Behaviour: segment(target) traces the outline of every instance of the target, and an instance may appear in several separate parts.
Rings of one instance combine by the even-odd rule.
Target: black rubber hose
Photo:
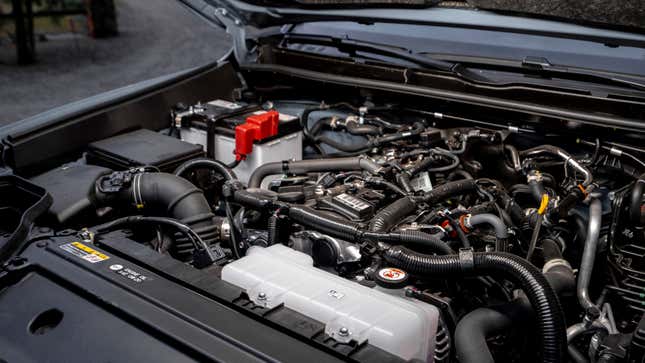
[[[424,125],[422,123],[416,122],[411,129],[404,131],[400,131],[382,136],[375,138],[371,140],[371,146],[377,146],[399,140],[404,139],[421,134],[425,129]]]
[[[144,223],[150,223],[168,225],[174,227],[190,241],[193,245],[194,251],[201,251],[195,258],[194,262],[196,267],[201,268],[208,266],[215,262],[216,258],[208,246],[200,237],[196,232],[192,230],[189,226],[171,218],[159,217],[135,216],[128,216],[111,221],[93,228],[97,234],[107,232],[126,225]]]
[[[450,255],[455,253],[450,247],[450,246],[443,241],[429,234],[419,231],[407,230],[407,231],[384,233],[367,232],[362,236],[366,239],[376,241],[386,242],[392,244],[402,244],[406,245],[426,248],[431,250],[431,251],[441,255]]]
[[[435,188],[431,191],[420,197],[423,201],[431,205],[433,205],[450,197],[456,195],[464,194],[472,191],[476,189],[476,184],[475,180],[471,179],[465,179],[445,183]]]
[[[388,181],[378,178],[369,177],[364,179],[365,182],[369,185],[377,186],[386,188],[402,196],[406,196],[407,194],[406,192],[394,184]]]
[[[473,259],[462,259],[458,256],[433,256],[416,253],[404,247],[396,246],[386,250],[384,257],[386,261],[411,273],[436,277],[475,276],[491,274],[497,274],[519,282],[528,298],[536,314],[538,325],[539,334],[542,340],[542,358],[544,362],[563,362],[566,351],[566,334],[563,315],[559,302],[554,291],[540,271],[527,261],[512,254],[496,252],[492,253],[473,253]]]
[[[219,237],[219,230],[209,204],[201,190],[188,181],[174,174],[162,173],[141,173],[134,175],[130,184],[113,193],[105,193],[97,190],[96,195],[98,201],[103,205],[111,205],[116,201],[124,204],[133,205],[138,209],[143,209],[149,214],[161,216],[169,216],[187,225],[208,245],[216,242]],[[192,257],[193,247],[189,240],[184,237],[177,237],[175,241],[175,248],[181,260],[188,260]],[[104,178],[110,178],[109,175],[99,179],[96,183],[101,183]]]
[[[533,180],[529,180],[528,183],[529,190],[534,200],[538,203],[540,203],[544,194],[546,194],[546,191],[542,182],[541,181]]]
[[[411,177],[421,172],[426,170],[429,172],[443,172],[454,169],[459,166],[460,161],[459,157],[447,151],[440,149],[436,148],[431,150],[433,154],[442,156],[445,159],[451,160],[449,165],[440,166],[432,168],[429,168],[432,164],[436,162],[436,159],[432,157],[428,157],[418,163],[412,168],[407,170],[407,172]]]
[[[419,123],[415,123],[411,129],[404,131],[400,131],[372,138],[363,143],[359,144],[348,145],[348,144],[338,141],[332,137],[321,135],[315,137],[314,140],[317,143],[323,143],[344,152],[364,152],[369,150],[370,148],[375,147],[395,141],[412,137],[418,135],[423,132],[424,128],[423,124]]]
[[[268,234],[267,241],[267,245],[270,246],[276,243],[278,235],[278,215],[275,213],[271,214],[271,215],[268,220],[267,226]]]
[[[526,221],[526,216],[523,211],[522,207],[517,204],[514,199],[507,194],[506,191],[498,189],[497,195],[497,199],[502,207],[508,214],[510,217],[512,222],[517,226],[522,226]]]
[[[346,171],[357,171],[364,170],[372,174],[377,174],[383,168],[369,158],[360,156],[357,157],[333,158],[277,162],[267,163],[255,169],[249,179],[248,188],[259,188],[263,180],[266,176],[285,173],[296,174],[305,174],[311,172]]]
[[[379,127],[371,125],[361,124],[357,122],[353,121],[348,121],[345,126],[347,130],[350,134],[357,135],[379,135],[383,131]]]
[[[406,193],[410,193],[409,194],[414,192],[414,190],[411,185],[410,180],[410,175],[406,172],[402,172],[404,173],[401,173],[396,176],[396,180]]]
[[[534,317],[534,312],[529,301],[523,295],[516,299],[501,305],[476,309],[462,317],[455,330],[455,340],[456,352],[460,362],[464,363],[479,362],[492,363],[493,359],[486,343],[487,338],[507,331],[513,327],[527,323]],[[569,295],[575,292],[575,277],[571,268],[567,262],[563,260],[559,245],[554,240],[546,239],[542,241],[545,263],[543,273],[546,279],[558,296]]]
[[[474,179],[472,175],[466,171],[462,169],[458,169],[453,171],[448,175],[446,179],[449,181],[457,180],[462,179]]]
[[[328,215],[324,215],[318,211],[306,206],[291,206],[288,211],[288,216],[293,220],[299,223],[335,237],[343,239],[351,242],[358,241],[361,235],[361,231],[358,224],[337,218]]]
[[[319,120],[314,124],[310,130],[311,135],[317,135],[324,127],[332,125],[331,124],[332,117],[327,117],[329,118],[324,118]]]
[[[183,177],[188,173],[196,169],[204,168],[213,170],[217,173],[225,177],[226,180],[234,180],[238,178],[233,171],[229,167],[222,163],[213,159],[201,158],[198,159],[192,159],[185,162],[180,165],[174,172],[175,175]]]
[[[640,225],[643,223],[642,219],[643,213],[641,209],[642,207],[642,198],[645,191],[645,174],[642,174],[636,181],[632,189],[630,200],[629,211],[630,218],[633,223]]]
[[[343,152],[353,152],[366,151],[370,149],[373,145],[368,141],[363,140],[360,144],[348,144],[344,142],[336,140],[332,137],[324,135],[319,135],[314,138],[314,142],[325,144]]]
[[[476,309],[462,317],[455,329],[454,337],[456,354],[457,358],[460,363],[494,363],[493,357],[487,345],[487,338],[508,331],[513,325],[519,326],[530,322],[533,312],[529,303],[524,296],[503,305]]]
[[[390,204],[379,211],[371,220],[369,226],[369,231],[376,232],[387,232],[402,219],[406,216],[415,211],[417,206],[413,199],[409,197],[403,197]]]
[[[300,124],[304,134],[307,139],[313,139],[312,135],[309,129],[308,124],[310,114],[314,112],[319,111],[338,108],[344,107],[349,109],[355,112],[359,109],[348,103],[341,102],[329,105],[322,104],[305,108],[300,118]]]

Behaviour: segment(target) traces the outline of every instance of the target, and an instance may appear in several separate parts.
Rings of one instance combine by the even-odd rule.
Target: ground
[[[120,35],[114,38],[93,40],[84,35],[66,34],[48,36],[48,41],[38,41],[36,46],[38,57],[37,64],[21,67],[11,64],[14,50],[5,39],[0,45],[0,125],[23,119],[58,106],[126,85],[200,65],[214,60],[225,54],[230,45],[228,36],[221,30],[210,25],[182,6],[177,0],[116,0]]]

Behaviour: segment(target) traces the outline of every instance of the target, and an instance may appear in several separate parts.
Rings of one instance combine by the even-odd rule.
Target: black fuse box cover
[[[92,143],[88,147],[86,158],[89,163],[107,167],[116,170],[123,170],[134,167],[143,166],[154,166],[165,172],[171,172],[184,161],[204,155],[202,146],[189,143],[146,129],[141,129],[124,134],[119,135]]]

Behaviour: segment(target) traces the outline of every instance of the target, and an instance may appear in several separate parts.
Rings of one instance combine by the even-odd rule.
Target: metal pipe
[[[595,320],[591,321],[587,320],[573,325],[567,328],[567,343],[570,344],[579,336],[584,333],[588,331],[603,330],[607,330],[607,326],[600,320]]]
[[[597,250],[602,220],[602,206],[601,201],[597,198],[593,196],[589,207],[589,221],[582,259],[579,271],[577,285],[577,294],[579,302],[584,310],[588,313],[592,310],[598,315],[600,310],[592,300],[589,295],[589,287]]]
[[[589,169],[584,166],[570,155],[569,153],[558,147],[550,145],[542,145],[527,150],[521,151],[520,155],[524,157],[529,157],[538,156],[544,154],[548,154],[555,155],[563,159],[565,163],[565,167],[570,166],[577,171],[584,175],[583,187],[587,187],[592,183],[593,179],[592,175]]]

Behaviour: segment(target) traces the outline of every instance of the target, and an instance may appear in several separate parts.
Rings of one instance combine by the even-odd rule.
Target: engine
[[[644,213],[645,166],[639,153],[622,144],[554,130],[491,123],[472,118],[388,104],[342,102],[329,104],[307,101],[234,102],[219,100],[191,106],[178,105],[171,112],[170,127],[160,132],[140,130],[90,144],[84,158],[31,179],[52,193],[54,203],[44,224],[55,230],[75,229],[97,244],[118,230],[133,241],[242,289],[247,304],[266,313],[283,306],[324,325],[323,341],[341,349],[357,349],[368,344],[399,360],[431,362],[556,361],[637,362],[645,355],[644,289],[645,267]]]

